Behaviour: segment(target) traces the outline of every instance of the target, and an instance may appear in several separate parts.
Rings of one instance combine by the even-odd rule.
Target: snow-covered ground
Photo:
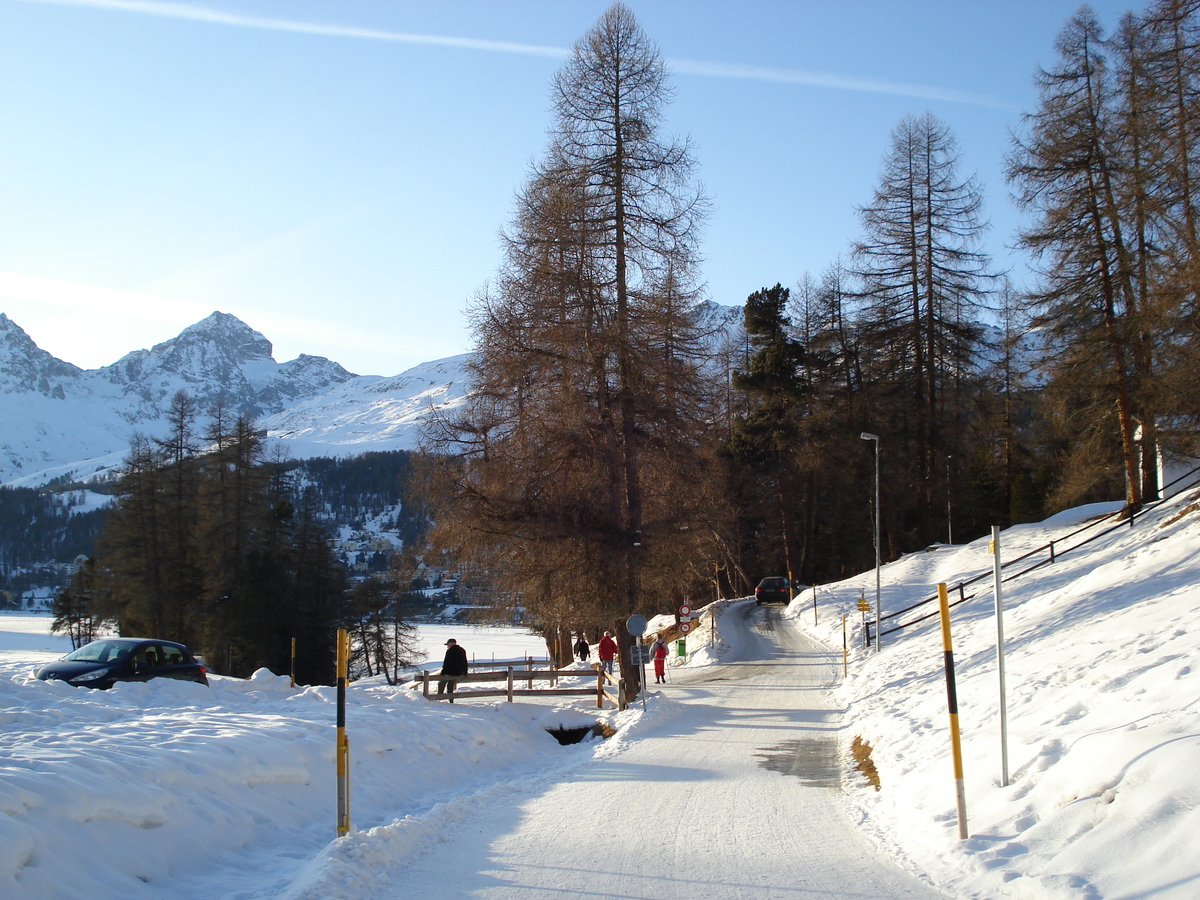
[[[675,739],[692,730],[715,748],[710,759],[686,761],[705,774],[699,790],[689,780],[685,821],[703,822],[701,847],[674,821],[675,849],[659,847],[656,817],[675,811],[647,810],[612,782],[612,842],[652,845],[669,877],[622,881],[619,893],[607,893],[598,872],[563,871],[559,888],[526,896],[715,897],[682,873],[717,871],[688,854],[707,854],[760,874],[751,844],[739,839],[712,846],[728,816],[731,782],[775,802],[767,783],[722,775],[715,750],[770,710],[741,709],[700,723],[697,707],[720,692],[688,686],[708,670],[736,708],[739,661],[759,653],[765,668],[777,662],[787,641],[747,631],[753,604],[722,601],[715,635],[705,622],[688,640],[688,655],[671,658],[673,682],[624,714],[592,709],[586,701],[428,703],[413,691],[359,682],[348,689],[353,834],[334,841],[334,690],[296,687],[265,671],[247,681],[214,677],[212,686],[164,682],[120,685],[104,693],[27,679],[29,667],[66,649],[62,639],[17,630],[18,616],[0,623],[0,897],[52,900],[85,896],[195,900],[280,897],[406,898],[442,860],[452,865],[436,896],[488,896],[481,873],[520,863],[547,876],[562,864],[562,822],[542,817],[538,797],[571,802],[573,784],[604,782],[620,763],[669,794],[679,771]],[[1196,620],[1200,612],[1200,514],[1191,492],[1137,521],[1004,586],[1010,783],[1002,786],[995,613],[987,596],[952,610],[970,838],[958,840],[940,631],[936,619],[885,640],[882,654],[864,653],[852,628],[847,677],[832,688],[809,689],[815,708],[826,710],[841,751],[840,791],[824,788],[875,849],[881,866],[899,865],[953,898],[1193,898],[1200,895],[1200,687]],[[883,607],[890,612],[992,567],[985,539],[904,558],[883,568]],[[860,591],[874,595],[874,571],[817,590],[816,624],[811,593],[797,597],[776,626],[815,634],[831,649],[812,666],[840,673],[843,612],[853,621]],[[791,886],[736,879],[737,896],[827,896],[813,855],[799,843],[794,854],[768,860],[770,874]],[[1009,560],[1108,510],[1087,508],[1002,533],[1002,557]],[[563,747],[546,736],[546,727],[593,722],[602,717],[619,730],[614,738]],[[882,789],[874,792],[851,767],[847,749],[855,735],[871,743]],[[782,745],[813,717],[793,708],[792,694],[770,719]],[[495,647],[479,632],[458,638],[476,657],[522,655],[524,648]],[[770,702],[768,669],[753,681],[755,705]],[[840,896],[888,896],[845,884]],[[794,790],[785,766],[770,777]],[[434,660],[444,636],[429,636]],[[534,638],[527,652],[545,652]]]
[[[854,648],[847,678],[836,694],[847,709],[843,732],[847,741],[858,735],[871,744],[883,790],[849,792],[848,797],[878,845],[899,844],[907,858],[954,896],[1038,898],[1200,898],[1200,552],[1198,492],[1189,491],[1072,553],[1062,551],[1093,532],[1056,545],[1055,561],[1003,585],[1008,784],[1004,786],[996,615],[992,593],[951,609],[951,619],[970,839],[959,842],[939,617],[898,635],[886,636],[878,657]],[[965,545],[912,555],[882,567],[882,603],[885,614],[930,596],[939,581],[950,585],[993,569],[987,536]],[[874,571],[817,590],[816,627],[810,591],[793,601],[788,613],[795,622],[841,650],[841,613],[850,612],[861,591],[874,604]],[[1111,504],[1071,510],[1042,523],[1013,527],[1000,534],[1001,560],[1013,560],[1120,506]],[[1015,569],[1050,557],[1044,550]],[[858,646],[856,629],[848,643]]]

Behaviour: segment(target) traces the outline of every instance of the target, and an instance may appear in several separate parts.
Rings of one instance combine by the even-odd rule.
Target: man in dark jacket
[[[573,648],[575,656],[582,662],[586,663],[590,655],[590,647],[585,635],[580,632],[579,637]]]
[[[466,652],[462,647],[458,645],[456,639],[451,638],[446,643],[447,648],[440,674],[437,693],[439,697],[445,692],[449,694],[449,702],[453,703],[453,695],[458,677],[468,675],[468,664]]]

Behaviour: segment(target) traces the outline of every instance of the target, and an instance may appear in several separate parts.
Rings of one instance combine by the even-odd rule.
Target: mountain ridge
[[[469,392],[468,353],[422,363],[393,376],[358,375],[323,357],[304,354],[284,363],[274,361],[271,341],[232,314],[216,311],[175,336],[148,349],[133,350],[108,366],[87,370],[58,359],[40,347],[13,321],[0,312],[0,420],[7,424],[0,438],[0,484],[37,487],[59,478],[85,480],[118,470],[136,433],[155,438],[166,434],[165,413],[177,391],[186,389],[204,415],[218,401],[236,414],[250,415],[270,439],[281,441],[293,458],[354,456],[365,452],[417,448],[420,421],[431,409],[460,405]],[[704,301],[693,310],[700,328],[714,340],[722,339],[741,326],[741,309]]]
[[[175,394],[185,389],[204,411],[220,401],[236,413],[260,419],[357,376],[327,358],[305,355],[284,363],[274,361],[270,341],[235,316],[218,311],[149,349],[132,350],[110,365],[87,370],[60,360],[41,348],[8,316],[0,313],[0,415],[7,426],[0,440],[0,482],[19,480],[31,486],[51,478],[73,464],[123,454],[136,433],[157,437],[164,429],[164,413]]]

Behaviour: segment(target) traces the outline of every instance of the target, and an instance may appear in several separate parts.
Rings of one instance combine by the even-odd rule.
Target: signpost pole
[[[631,653],[636,657],[630,661],[640,666],[640,693],[643,699],[643,709],[646,710],[646,698],[645,647],[641,640],[645,632],[648,624],[645,617],[639,614],[633,614],[627,619],[626,626],[627,632],[634,638],[634,642],[631,646]]]
[[[694,615],[690,603],[690,598],[685,597],[685,601],[679,608],[679,625],[680,633],[684,635],[684,648],[686,648],[686,635],[691,631],[692,623],[698,617]]]
[[[643,638],[639,636],[639,657],[641,669],[641,694],[643,701],[643,711],[645,712],[647,708],[646,694],[648,693],[647,686],[645,662],[646,662],[647,653]]]

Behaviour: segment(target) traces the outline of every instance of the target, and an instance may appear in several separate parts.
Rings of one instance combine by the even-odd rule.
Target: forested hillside
[[[110,511],[106,508],[79,508],[78,500],[86,492],[112,494],[115,486],[110,482],[101,485],[55,484],[42,489],[0,487],[0,590],[9,592],[8,602],[15,604],[23,592],[38,588],[52,591],[65,585],[70,576],[70,565],[80,556],[91,556],[95,551],[95,541]],[[297,503],[304,492],[309,491],[317,517],[335,533],[345,529],[357,532],[374,528],[397,535],[407,546],[419,543],[427,525],[418,505],[405,502],[404,487],[411,470],[412,454],[406,451],[370,453],[345,459],[316,459],[287,461],[281,465],[280,478]]]
[[[398,451],[372,452],[350,457],[305,459],[286,466],[300,486],[313,488],[319,501],[328,522],[362,531],[372,519],[378,521],[379,527],[399,536],[407,547],[417,544],[423,536],[428,523],[422,517],[420,503],[408,498],[406,489],[412,474],[413,453]]]
[[[15,597],[28,588],[61,584],[65,574],[65,565],[79,556],[92,554],[94,541],[105,512],[99,509],[77,510],[72,502],[77,492],[57,493],[26,488],[0,487],[0,590],[10,593],[9,602],[15,602]]]

